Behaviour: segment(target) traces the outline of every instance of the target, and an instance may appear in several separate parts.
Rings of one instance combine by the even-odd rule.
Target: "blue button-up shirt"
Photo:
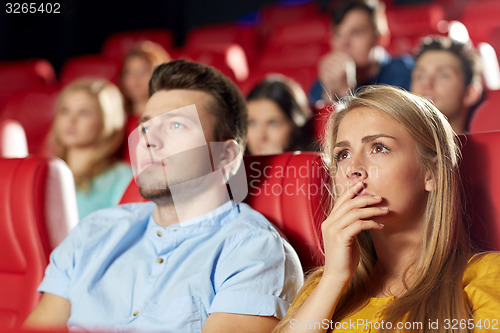
[[[51,255],[50,262],[39,290],[67,298],[71,303],[71,315],[67,325],[71,329],[91,329],[157,331],[168,332],[200,332],[210,313],[219,312],[277,317],[281,319],[303,282],[303,276],[298,257],[292,248],[263,216],[243,203],[230,208],[231,202],[199,218],[162,228],[152,218],[154,203],[136,203],[98,211],[82,221]]]

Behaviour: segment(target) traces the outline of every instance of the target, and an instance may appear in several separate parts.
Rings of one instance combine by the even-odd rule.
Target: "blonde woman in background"
[[[69,166],[74,176],[77,193],[77,201],[80,219],[96,210],[117,205],[132,176],[130,165],[120,161],[121,148],[124,136],[125,115],[121,93],[116,86],[102,79],[81,79],[70,84],[63,89],[56,105],[56,113],[50,135],[49,146],[49,152],[64,160]]]
[[[330,118],[325,143],[325,148],[335,191],[335,203],[330,215],[322,224],[326,264],[310,276],[275,332],[364,332],[490,332],[493,327],[500,329],[498,310],[500,306],[500,255],[496,253],[478,254],[471,249],[462,223],[458,168],[459,150],[456,136],[446,119],[432,104],[424,99],[396,88],[380,86],[367,88],[356,96],[346,99],[342,110]]]

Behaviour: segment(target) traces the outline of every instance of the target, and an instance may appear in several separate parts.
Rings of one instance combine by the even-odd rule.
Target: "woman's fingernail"
[[[388,207],[380,207],[381,210],[386,211],[388,210]]]
[[[379,200],[377,199],[381,199],[381,196],[377,195],[374,195],[373,198]]]

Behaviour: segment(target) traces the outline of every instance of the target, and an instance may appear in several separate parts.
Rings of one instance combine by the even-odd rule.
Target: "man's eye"
[[[182,124],[178,122],[173,122],[171,126],[172,126],[173,129],[178,129],[186,127]]]
[[[144,126],[141,126],[141,132],[142,134],[146,134],[148,132],[148,128]]]

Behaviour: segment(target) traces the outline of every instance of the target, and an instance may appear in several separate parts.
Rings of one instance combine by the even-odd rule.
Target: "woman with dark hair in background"
[[[264,155],[277,154],[288,151],[313,149],[313,137],[309,121],[313,112],[309,107],[306,95],[300,85],[291,79],[281,75],[274,74],[269,76],[255,87],[248,95],[247,100],[249,121],[247,138],[248,142],[248,152],[253,155]]]

